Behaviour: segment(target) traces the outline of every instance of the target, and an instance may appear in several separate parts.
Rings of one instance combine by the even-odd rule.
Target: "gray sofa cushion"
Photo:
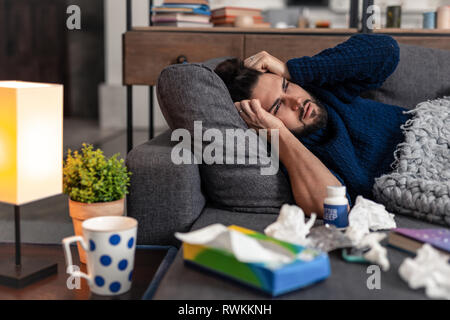
[[[194,121],[202,121],[203,132],[208,129],[217,129],[225,137],[225,129],[248,129],[246,124],[239,115],[223,82],[214,72],[212,68],[219,60],[208,65],[196,64],[185,64],[169,66],[162,71],[158,80],[157,89],[157,96],[163,115],[172,130],[183,128],[188,130],[192,138],[194,137]],[[262,175],[260,169],[267,166],[255,164],[250,165],[248,161],[249,154],[247,152],[245,164],[200,164],[200,169],[203,187],[208,199],[215,206],[235,211],[250,212],[278,213],[280,206],[284,203],[294,203],[289,183],[286,177],[280,169],[276,175]],[[204,148],[209,142],[203,144]]]
[[[410,109],[414,108],[418,103],[431,99],[439,98],[450,94],[450,51],[400,44],[400,61],[394,73],[386,80],[381,88],[373,91],[366,92],[361,96],[385,103],[401,106]]]

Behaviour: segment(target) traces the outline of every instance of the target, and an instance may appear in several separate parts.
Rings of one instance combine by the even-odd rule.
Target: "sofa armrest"
[[[157,137],[135,148],[128,154],[126,162],[129,169],[132,173],[129,194],[127,198],[127,215],[137,219],[139,223],[137,236],[139,244],[168,245],[179,245],[179,241],[174,238],[174,232],[187,232],[203,210],[206,200],[201,191],[201,180],[198,165],[192,164],[175,165],[171,160],[172,147],[177,143],[170,140],[171,133],[169,129]]]

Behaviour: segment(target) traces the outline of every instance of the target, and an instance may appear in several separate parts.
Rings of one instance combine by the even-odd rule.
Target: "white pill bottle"
[[[346,196],[346,186],[327,186],[327,198],[324,199],[324,222],[327,224],[333,225],[339,228],[346,228],[348,225],[348,200]]]

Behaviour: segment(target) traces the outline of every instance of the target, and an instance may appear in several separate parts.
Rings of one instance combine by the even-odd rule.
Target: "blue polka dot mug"
[[[63,243],[68,273],[75,277],[85,278],[88,282],[91,292],[100,295],[119,295],[130,290],[132,281],[132,274],[134,266],[134,261],[137,227],[137,220],[131,217],[117,216],[103,216],[85,220],[82,224],[83,236],[74,236],[63,239]],[[72,256],[69,244],[79,241],[86,252],[87,268],[87,274],[82,272],[73,270]]]

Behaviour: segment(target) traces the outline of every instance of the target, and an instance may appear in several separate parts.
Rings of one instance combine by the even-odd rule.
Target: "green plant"
[[[84,143],[81,152],[68,150],[68,155],[64,162],[63,175],[63,185],[64,193],[68,195],[71,200],[86,203],[108,202],[122,199],[128,192],[129,183],[131,174],[126,167],[123,159],[117,159],[118,153],[107,159],[104,155],[101,149],[93,150],[93,146]]]

